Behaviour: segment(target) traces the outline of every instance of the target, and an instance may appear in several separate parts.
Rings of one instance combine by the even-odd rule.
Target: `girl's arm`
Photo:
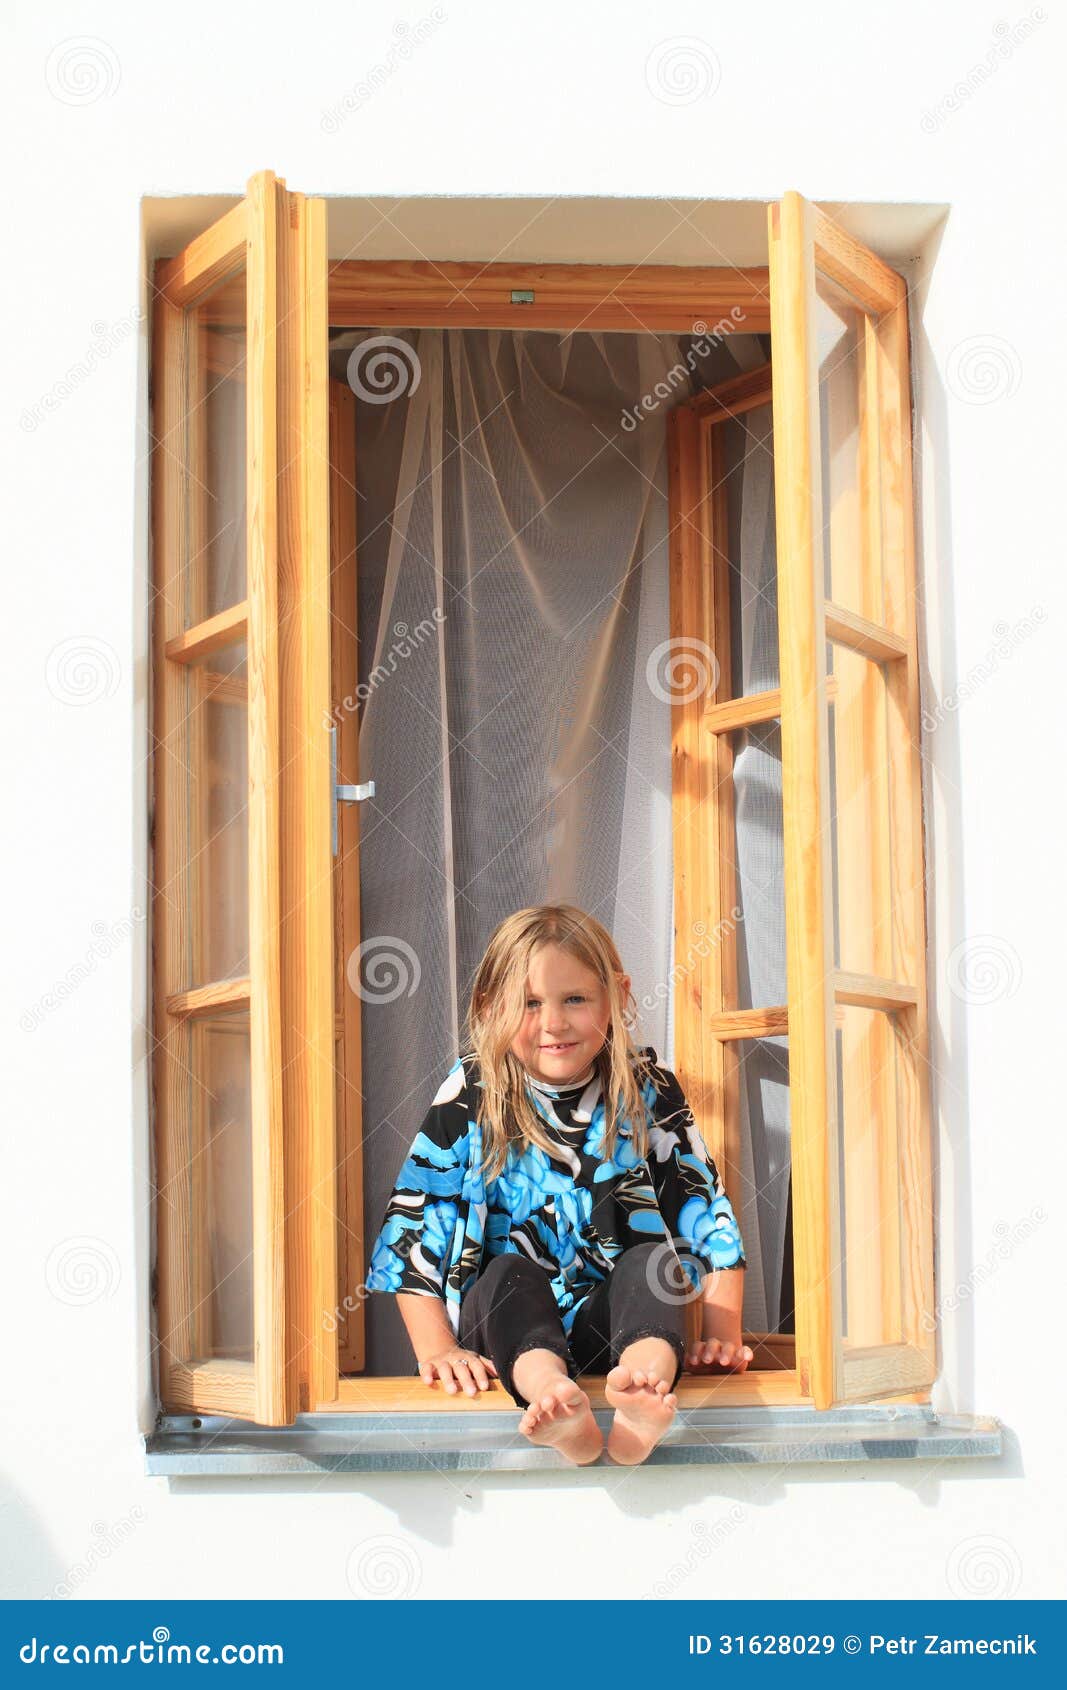
[[[443,1300],[436,1296],[399,1292],[396,1301],[418,1362],[420,1376],[427,1385],[432,1384],[435,1377],[439,1377],[448,1393],[455,1393],[458,1387],[455,1372],[460,1361],[467,1360],[474,1385],[464,1385],[469,1395],[489,1388],[488,1373],[497,1374],[493,1362],[458,1344],[451,1327]]]
[[[443,1300],[437,1297],[402,1292],[396,1294],[396,1303],[402,1317],[417,1360],[420,1364],[429,1357],[454,1345],[455,1339]]]
[[[689,1371],[745,1370],[754,1352],[742,1343],[742,1309],[746,1266],[740,1229],[712,1158],[694,1153],[698,1130],[676,1075],[657,1062],[656,1124],[651,1133],[652,1155],[649,1165],[661,1210],[670,1230],[692,1264],[706,1267],[701,1288],[701,1335],[686,1356]]]
[[[744,1371],[753,1356],[753,1351],[742,1343],[742,1306],[744,1290],[744,1273],[735,1269],[714,1270],[705,1277],[701,1297],[701,1338],[686,1357],[689,1369],[711,1367]]]

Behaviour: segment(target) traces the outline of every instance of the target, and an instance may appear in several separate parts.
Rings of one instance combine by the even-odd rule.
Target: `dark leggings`
[[[547,1271],[532,1259],[514,1253],[492,1256],[461,1303],[459,1344],[491,1358],[503,1387],[525,1408],[528,1404],[513,1382],[515,1360],[526,1351],[543,1347],[560,1357],[572,1379],[580,1372],[606,1373],[633,1340],[651,1335],[665,1339],[675,1352],[677,1365],[671,1389],[681,1374],[685,1355],[684,1304],[693,1296],[692,1287],[669,1262],[670,1249],[662,1240],[629,1247],[617,1258],[610,1275],[587,1296],[574,1319],[568,1344]]]

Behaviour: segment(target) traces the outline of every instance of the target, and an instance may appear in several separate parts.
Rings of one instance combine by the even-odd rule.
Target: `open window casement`
[[[816,1407],[923,1389],[935,1376],[923,842],[906,288],[902,278],[800,196],[792,193],[768,211],[781,671],[781,705],[798,1366]]]
[[[336,1307],[334,1164],[334,1031],[329,758],[323,723],[329,703],[325,208],[262,172],[251,179],[246,198],[157,271],[153,383],[155,747],[153,832],[157,1285],[160,1396],[165,1406],[281,1424],[336,1390],[336,1341],[321,1312]]]
[[[902,279],[795,194],[770,208],[770,270],[340,261],[326,268],[325,207],[261,173],[240,205],[157,270],[153,382],[155,610],[154,824],[158,1336],[163,1407],[285,1424],[302,1410],[477,1409],[501,1404],[431,1393],[413,1376],[368,1376],[364,1250],[381,1217],[366,1214],[362,1001],[351,972],[360,950],[360,774],[390,779],[389,759],[360,770],[355,476],[362,449],[353,389],[329,377],[329,333],[386,326],[689,334],[703,318],[750,337],[751,368],[678,404],[667,415],[670,644],[705,652],[714,682],[670,699],[674,1064],[734,1204],[760,1201],[764,1227],[754,1365],[747,1374],[682,1379],[682,1407],[834,1402],[924,1394],[934,1375],[922,848],[905,289]],[[748,804],[745,840],[777,831],[782,965],[755,977],[735,920],[743,862],[736,802]],[[728,480],[740,452],[764,453],[758,501],[769,534],[756,587],[740,575]],[[754,1167],[742,1096],[753,1056],[770,1061],[790,1100],[773,1169]],[[377,861],[385,847],[368,825],[363,858]],[[446,969],[425,988],[456,997]],[[778,785],[768,817],[765,774],[775,764]]]
[[[675,930],[714,936],[677,984],[676,1067],[729,1192],[768,1174],[744,1165],[740,1128],[742,1075],[758,1049],[777,1055],[789,1079],[795,1340],[745,1332],[795,1366],[797,1393],[820,1407],[924,1390],[935,1376],[918,683],[912,526],[906,289],[902,278],[795,193],[769,208],[772,361],[677,406],[671,416],[671,633],[681,652],[708,654],[714,669],[712,690],[674,706]],[[746,859],[734,814],[738,795],[754,788],[769,832],[781,828],[786,1001],[760,999],[755,980],[778,985],[746,931],[744,971],[738,969],[738,926],[752,927],[743,881],[770,905],[778,881]],[[762,580],[750,564],[740,574],[731,488],[738,454],[773,451],[775,566]],[[778,764],[777,781],[759,782],[759,759]]]

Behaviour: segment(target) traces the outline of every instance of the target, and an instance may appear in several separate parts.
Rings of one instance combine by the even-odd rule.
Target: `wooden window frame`
[[[797,1340],[758,1333],[759,1370],[678,1382],[680,1407],[826,1405],[865,1394],[882,1402],[928,1402],[933,1370],[932,1336],[914,1347],[921,1364],[902,1380],[883,1357],[843,1357],[830,1243],[838,1202],[829,1152],[833,1076],[827,1057],[834,1002],[869,1004],[906,1022],[911,1099],[905,1144],[918,1182],[908,1221],[921,1294],[911,1312],[917,1320],[930,1301],[929,1115],[925,1092],[921,793],[910,469],[906,291],[902,279],[795,194],[769,208],[771,266],[744,268],[341,261],[324,269],[324,212],[265,173],[249,182],[249,198],[157,272],[156,436],[174,426],[174,313],[218,278],[248,235],[248,205],[274,188],[280,227],[305,204],[316,233],[277,273],[288,307],[279,315],[277,429],[288,430],[290,469],[277,480],[277,511],[264,510],[267,545],[278,545],[279,627],[299,636],[276,641],[279,748],[275,861],[262,860],[277,882],[279,955],[270,968],[279,1016],[259,1025],[259,1052],[276,1060],[270,1134],[260,1142],[260,1179],[271,1189],[271,1226],[285,1238],[264,1291],[272,1343],[272,1389],[255,1391],[176,1355],[163,1281],[175,1271],[175,1233],[160,1219],[160,1391],[167,1409],[238,1413],[279,1425],[301,1410],[486,1412],[511,1401],[497,1384],[474,1399],[429,1389],[414,1376],[365,1379],[339,1371],[362,1364],[360,1320],[345,1325],[337,1285],[363,1284],[362,1243],[349,1226],[335,1261],[338,1219],[361,1208],[358,1001],[345,989],[343,959],[359,938],[357,805],[341,807],[342,865],[322,875],[331,799],[321,724],[332,702],[352,691],[351,659],[329,649],[321,559],[327,556],[334,597],[354,595],[355,499],[327,442],[327,409],[333,431],[352,429],[351,405],[328,390],[324,364],[327,327],[399,326],[766,333],[794,354],[716,391],[671,412],[668,436],[672,497],[686,518],[672,527],[671,636],[724,640],[723,493],[710,480],[704,443],[716,417],[774,401],[781,621],[812,632],[790,659],[781,641],[782,685],[774,694],[673,706],[675,932],[720,912],[728,889],[716,843],[728,824],[719,754],[731,729],[781,715],[786,773],[789,1007],[724,1012],[721,955],[690,971],[678,990],[675,1063],[709,1150],[736,1185],[738,1155],[729,1052],[738,1038],[791,1029]],[[827,682],[819,625],[828,637],[887,661],[900,719],[914,728],[909,751],[897,735],[893,770],[896,842],[920,868],[903,920],[903,944],[914,965],[903,982],[825,972],[828,871],[823,834],[815,888],[807,883],[814,827],[805,783],[825,756]],[[870,353],[893,378],[879,386],[882,436],[896,442],[884,472],[893,510],[886,530],[900,589],[886,626],[823,602],[816,588],[817,512],[793,483],[813,462],[811,299],[785,274],[781,229],[793,240],[792,262],[817,263],[876,316]],[[174,470],[157,453],[155,503],[157,574],[156,737],[165,749],[173,668],[230,640],[241,607],[187,631],[167,608],[176,515]],[[173,1179],[174,1134],[168,1124],[166,1048],[175,1024],[222,1001],[168,986],[168,913],[156,906],[157,1135],[162,1182]],[[340,713],[339,778],[358,782],[356,720]],[[156,853],[166,870],[166,749],[157,778]],[[257,1000],[254,977],[219,989]],[[606,1407],[601,1377],[585,1380],[595,1407]],[[797,400],[797,365],[803,373],[806,412]]]

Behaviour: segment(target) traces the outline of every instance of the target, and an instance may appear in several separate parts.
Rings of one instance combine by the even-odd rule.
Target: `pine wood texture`
[[[765,333],[770,325],[767,297],[767,271],[761,267],[633,265],[620,266],[459,262],[342,260],[331,263],[329,278],[329,321],[334,328],[373,325],[551,329],[561,332],[602,331]],[[534,292],[533,303],[512,303],[512,291]]]

